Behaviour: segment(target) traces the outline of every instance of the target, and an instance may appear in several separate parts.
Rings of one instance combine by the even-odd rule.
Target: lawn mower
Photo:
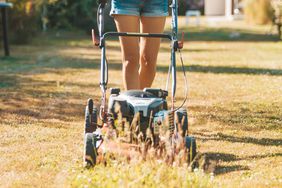
[[[94,45],[101,49],[101,62],[100,87],[102,92],[101,105],[94,104],[93,99],[88,99],[85,112],[84,157],[84,161],[87,166],[94,166],[97,162],[97,158],[103,154],[101,146],[112,137],[119,144],[125,144],[133,146],[145,157],[148,150],[155,150],[155,155],[159,158],[164,159],[167,163],[171,164],[175,161],[175,157],[182,151],[185,155],[185,159],[188,163],[192,161],[196,154],[196,142],[195,138],[188,135],[188,117],[186,109],[182,108],[186,101],[188,92],[188,85],[182,58],[180,51],[183,47],[183,33],[181,42],[178,39],[178,22],[177,18],[178,12],[178,4],[177,0],[172,0],[171,8],[172,12],[172,33],[168,34],[162,33],[134,33],[112,32],[104,32],[104,20],[105,2],[100,3],[97,12],[97,17],[99,36],[96,36],[94,30],[92,30],[92,38]],[[151,37],[167,39],[171,41],[171,62],[169,66],[166,89],[146,88],[143,90],[130,90],[122,92],[119,88],[109,88],[109,99],[107,104],[108,64],[106,57],[106,40],[112,36],[119,37]],[[176,81],[176,52],[179,51],[182,65],[182,69],[185,80],[185,99],[180,107],[175,107]],[[171,103],[169,108],[166,98],[169,96],[168,87],[171,79]]]

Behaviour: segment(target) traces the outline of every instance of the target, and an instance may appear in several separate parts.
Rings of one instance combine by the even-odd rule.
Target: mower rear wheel
[[[95,137],[93,133],[87,133],[85,134],[84,153],[84,160],[86,164],[86,167],[90,167],[95,165],[96,163],[97,155],[96,142]]]
[[[181,125],[179,126],[178,127],[178,128],[180,132],[182,137],[185,137],[187,135],[188,131],[188,117],[187,110],[184,108],[180,108],[180,109],[176,111],[175,115],[176,117],[176,121],[177,125]]]
[[[96,108],[92,99],[88,99],[87,104],[85,111],[85,134],[88,133],[92,133],[96,130],[97,126],[98,116],[98,109]]]
[[[188,163],[190,164],[192,162],[195,157],[197,153],[197,149],[196,140],[194,137],[186,136],[185,139],[185,145],[188,150]]]

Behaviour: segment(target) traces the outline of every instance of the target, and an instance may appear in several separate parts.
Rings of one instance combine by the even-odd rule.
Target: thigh
[[[114,15],[114,18],[118,32],[139,32],[140,28],[139,18],[138,16],[120,15]],[[121,48],[125,56],[129,55],[133,55],[137,53],[139,53],[139,39],[136,37],[120,37]]]
[[[164,28],[165,24],[166,17],[152,17],[142,16],[141,19],[141,32],[146,33],[163,33]],[[160,44],[160,39],[158,38],[141,38],[141,42],[140,49],[142,54],[145,55],[148,60],[149,60],[151,57],[153,61],[156,59],[158,52]]]

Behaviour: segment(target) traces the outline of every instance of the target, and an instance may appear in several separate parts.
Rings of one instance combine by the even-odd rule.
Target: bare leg
[[[140,67],[139,71],[140,87],[142,89],[146,87],[151,87],[152,84],[155,77],[156,71],[156,65],[158,53],[160,46],[160,39],[158,38],[141,38],[140,45]],[[146,33],[163,33],[166,17],[141,17],[141,32]]]
[[[139,64],[139,38],[137,37],[120,37],[120,41],[123,58],[123,80],[124,86],[126,90],[135,89],[140,89],[139,72],[138,74]],[[121,15],[114,15],[115,22],[117,27],[118,32],[139,32],[140,28],[139,17],[135,16]]]

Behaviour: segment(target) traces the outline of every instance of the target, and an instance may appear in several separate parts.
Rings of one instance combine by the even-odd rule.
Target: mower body
[[[159,134],[158,128],[162,125],[162,127],[169,127],[168,118],[169,112],[166,99],[168,92],[164,90],[160,89],[145,88],[144,90],[131,90],[120,93],[119,89],[113,88],[115,89],[111,89],[111,94],[109,98],[108,109],[108,113],[113,115],[114,119],[118,118],[119,114],[129,122],[132,123],[134,116],[135,118],[138,113],[140,126],[141,131],[145,134],[147,129],[150,123],[156,134]]]
[[[118,107],[121,114],[122,112],[123,117],[130,119],[130,117],[133,117],[138,111],[141,115],[143,119],[149,119],[152,112],[154,114],[162,110],[167,110],[167,103],[166,99],[167,95],[167,91],[166,91],[159,89],[146,89],[146,87],[143,91],[141,90],[131,90],[120,93],[118,89],[111,89],[111,94],[109,99],[108,108],[108,113],[116,114]]]

